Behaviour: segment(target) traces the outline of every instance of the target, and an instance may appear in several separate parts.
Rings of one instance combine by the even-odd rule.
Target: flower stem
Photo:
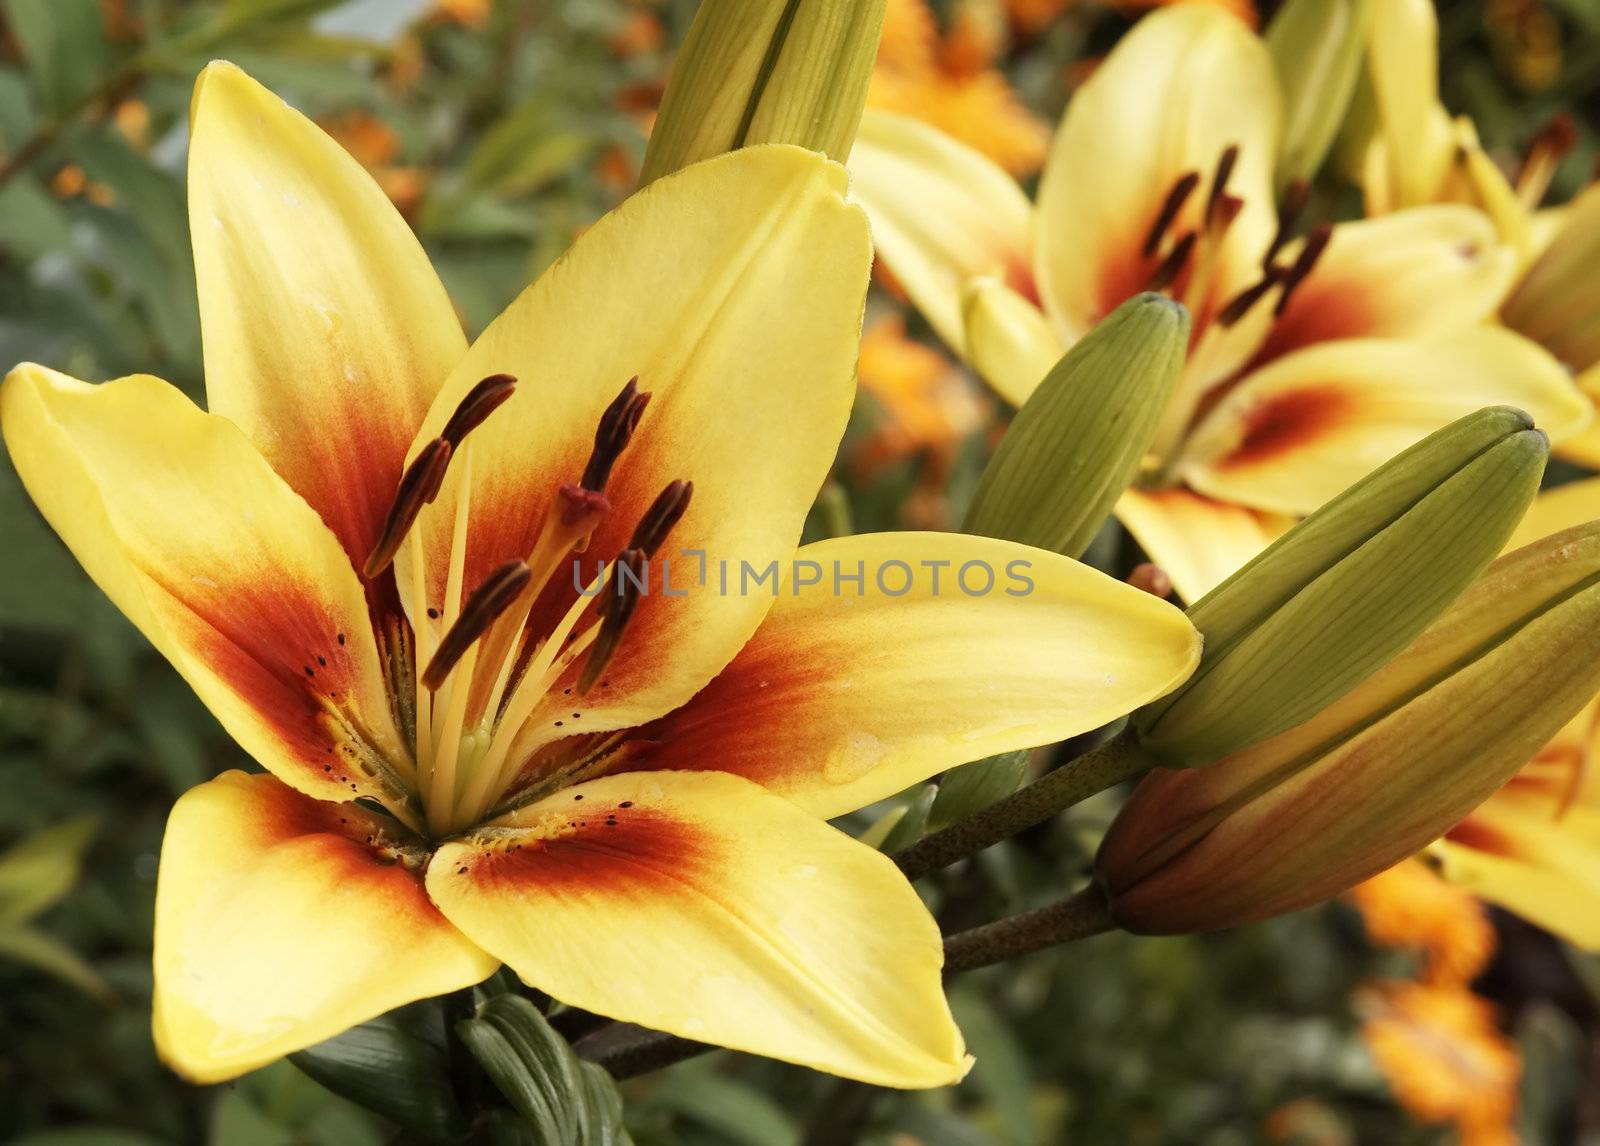
[[[1108,902],[1100,885],[1092,883],[1076,893],[1055,903],[949,936],[945,943],[945,972],[949,974],[983,967],[1110,930],[1114,925],[1110,916]]]
[[[1126,733],[1073,760],[974,815],[930,835],[897,854],[895,860],[910,880],[922,878],[1043,822],[1063,810],[1148,769],[1152,762]]]

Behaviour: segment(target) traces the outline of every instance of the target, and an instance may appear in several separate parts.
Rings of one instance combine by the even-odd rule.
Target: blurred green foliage
[[[473,333],[633,184],[644,149],[645,123],[693,10],[692,0],[524,0],[448,5],[466,19],[415,0],[0,0],[0,368],[30,358],[91,380],[149,371],[201,396],[199,332],[184,205],[185,120],[193,76],[209,58],[231,58],[335,131],[377,174],[419,232]],[[224,1088],[190,1088],[156,1063],[148,1031],[152,903],[162,823],[177,794],[221,769],[248,764],[186,688],[95,590],[33,512],[7,463],[0,465],[0,1138],[29,1146],[360,1144],[394,1141],[393,1128],[282,1062]],[[964,1085],[940,1093],[887,1095],[743,1055],[714,1054],[623,1085],[634,1140],[656,1146],[764,1146],[861,1140],[883,1146],[1091,1143],[1434,1142],[1400,1113],[1354,1035],[1353,986],[1400,958],[1370,951],[1352,914],[1338,905],[1231,934],[1155,941],[1111,935],[958,981],[953,1003],[979,1065]],[[1589,174],[1600,90],[1600,0],[1500,3],[1443,2],[1446,100],[1476,117],[1496,153],[1514,156],[1556,110],[1583,112],[1583,144],[1562,170],[1563,193]],[[1527,1064],[1524,1122],[1530,1141],[1573,1142],[1581,1132],[1576,1098],[1595,1069],[1594,968],[1570,966],[1545,937],[1513,930],[1495,984],[1512,1011]],[[948,929],[1042,902],[1084,866],[1111,807],[1110,796],[984,855],[937,888],[935,906]],[[1065,100],[1073,61],[1104,49],[1126,21],[1100,13],[1067,19],[1014,47],[1006,71],[1031,105],[1052,116]],[[811,532],[900,527],[930,462],[916,455],[829,490]],[[947,519],[959,520],[988,447],[976,434],[937,473]],[[889,832],[946,820],[963,791],[922,790]],[[1519,43],[1505,11],[1533,9],[1556,30],[1559,51]],[[1091,561],[1121,567],[1136,556],[1113,528],[1090,549]],[[1004,759],[970,781],[1015,784],[1022,763]],[[1308,1136],[1267,1139],[1267,1125],[1286,1125],[1284,1110],[1301,1112]],[[884,415],[864,399],[853,434]],[[861,831],[887,808],[854,819]]]

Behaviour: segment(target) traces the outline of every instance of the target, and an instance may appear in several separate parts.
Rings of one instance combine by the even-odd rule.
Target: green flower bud
[[[886,0],[703,0],[674,66],[644,160],[641,185],[695,162],[756,143],[786,143],[817,150],[841,162],[846,160],[859,125],[884,20]]]
[[[1237,925],[1302,908],[1329,898],[1418,851],[1452,827],[1514,775],[1600,688],[1600,523],[1591,523],[1535,543],[1498,560],[1432,626],[1390,663],[1307,722],[1201,770],[1155,770],[1142,781],[1112,826],[1098,854],[1097,871],[1119,925],[1142,933],[1178,933]]]
[[[1135,474],[1153,438],[1184,361],[1190,326],[1186,309],[1162,295],[1147,292],[1127,301],[1086,335],[1060,360],[1021,408],[982,477],[963,526],[963,531],[1015,541],[1076,557],[1084,551]]]
[[[1553,239],[1533,262],[1502,307],[1501,316],[1505,325],[1531,338],[1553,354],[1575,374],[1581,374],[1600,362],[1600,185],[1591,185],[1565,208]]]
[[[1365,35],[1366,3],[1362,0],[1288,0],[1264,35],[1283,89],[1285,102],[1284,134],[1276,176],[1281,189],[1297,179],[1309,180],[1320,167],[1338,133],[1361,72]]]
[[[1548,441],[1520,411],[1494,407],[1466,416],[1399,455],[1309,517],[1188,610],[1207,643],[1200,667],[1180,689],[1135,714],[1132,725],[1143,747],[1170,767],[1204,765],[1309,719],[1399,652],[1456,598],[1500,551],[1535,495],[1548,453]]]

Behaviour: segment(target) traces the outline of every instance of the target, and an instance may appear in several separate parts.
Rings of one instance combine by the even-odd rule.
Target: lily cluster
[[[590,229],[470,344],[422,247],[370,176],[320,129],[229,63],[202,72],[192,108],[188,201],[205,339],[206,409],[149,375],[92,384],[28,363],[0,386],[0,430],[28,493],[92,578],[182,675],[261,772],[229,771],[178,800],[163,845],[156,905],[154,1039],[172,1068],[199,1082],[225,1080],[413,1001],[474,987],[504,966],[529,988],[591,1014],[892,1087],[948,1085],[971,1065],[943,994],[942,974],[1114,924],[1136,932],[1190,931],[1248,922],[1324,900],[1429,846],[1493,888],[1525,810],[1500,785],[1593,734],[1600,656],[1600,502],[1534,503],[1552,443],[1583,442],[1591,403],[1570,375],[1592,351],[1593,322],[1553,308],[1578,268],[1559,241],[1540,248],[1454,127],[1461,170],[1417,173],[1440,122],[1396,76],[1392,47],[1418,20],[1352,22],[1336,45],[1346,73],[1363,52],[1384,114],[1366,153],[1371,219],[1313,224],[1305,180],[1333,139],[1280,69],[1310,17],[1295,3],[1272,46],[1218,6],[1182,5],[1145,17],[1069,104],[1033,205],[993,162],[922,123],[880,111],[861,116],[884,5],[707,2],[681,55],[638,191]],[[937,332],[1020,410],[978,486],[963,532],[864,534],[798,544],[849,420],[874,244]],[[1106,836],[1087,897],[946,943],[911,883],[1092,793],[1147,772]],[[926,815],[895,835],[895,859],[828,823],[972,761],[1094,734],[1103,745],[1017,792],[1017,769],[982,807],[918,841]],[[1113,511],[1192,603],[1188,612],[1077,560]],[[728,593],[704,576],[666,584],[667,548],[780,575],[771,591]],[[885,569],[1027,570],[1028,592],[956,592]],[[1561,800],[1593,819],[1592,786],[1571,782]],[[1600,234],[1586,199],[1564,226]],[[851,592],[806,570],[853,569]],[[1515,791],[1549,796],[1543,772]]]

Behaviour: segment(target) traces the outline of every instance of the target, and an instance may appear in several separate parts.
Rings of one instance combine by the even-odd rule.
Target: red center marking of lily
[[[641,426],[651,397],[631,378],[600,416],[586,465],[556,491],[526,556],[503,563],[466,584],[470,482],[455,492],[455,527],[430,519],[432,544],[419,528],[425,509],[438,499],[450,470],[471,465],[472,433],[516,392],[516,379],[496,373],[469,390],[436,439],[424,445],[404,471],[378,541],[362,566],[371,597],[398,593],[409,613],[391,618],[383,642],[392,705],[414,748],[414,760],[372,760],[377,751],[354,749],[358,762],[384,775],[409,811],[412,829],[438,839],[612,770],[639,754],[639,741],[624,734],[582,735],[583,698],[604,681],[605,670],[620,649],[647,580],[644,567],[688,509],[694,488],[689,481],[671,481],[638,519],[628,543],[619,553],[597,553],[584,591],[553,617],[534,608],[547,588],[557,588],[614,508],[605,493],[609,478]],[[530,717],[557,691],[565,717],[529,736]],[[337,722],[338,706],[328,706],[337,739],[361,745],[360,730]],[[315,688],[317,669],[308,664],[304,686]],[[446,553],[433,546],[441,537],[450,539]]]
[[[1269,461],[1287,452],[1304,446],[1330,430],[1346,414],[1349,404],[1348,397],[1332,386],[1294,390],[1265,399],[1253,407],[1247,416],[1239,445],[1217,464],[1219,468],[1247,467]]]

